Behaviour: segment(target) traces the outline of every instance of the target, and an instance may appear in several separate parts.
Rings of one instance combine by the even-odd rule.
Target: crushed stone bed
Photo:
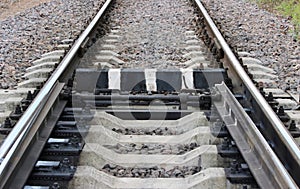
[[[223,0],[202,0],[214,19],[215,20],[222,25],[223,33],[226,37],[226,40],[240,51],[250,52],[256,58],[260,59],[263,64],[275,70],[277,75],[280,76],[275,80],[278,87],[284,90],[291,90],[294,94],[300,93],[300,41],[296,41],[296,37],[288,30],[293,28],[291,21],[286,18],[278,16],[265,10],[261,9],[256,5],[244,0],[227,0],[225,4]]]

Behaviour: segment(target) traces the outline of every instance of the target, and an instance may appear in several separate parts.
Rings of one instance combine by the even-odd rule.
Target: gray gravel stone
[[[97,12],[97,8],[101,7],[104,0],[98,0],[94,1],[90,0],[54,0],[48,3],[45,3],[27,10],[15,16],[0,22],[0,72],[5,73],[4,77],[0,79],[0,83],[6,83],[6,85],[0,87],[1,88],[14,88],[18,83],[25,79],[18,76],[24,72],[24,68],[31,66],[33,61],[41,57],[41,55],[54,49],[62,40],[69,39],[75,39],[79,35],[81,30],[85,28],[86,22]]]
[[[129,167],[125,168],[125,167],[110,165],[111,164],[106,164],[102,169],[105,173],[118,177],[125,177],[146,178],[184,178],[190,175],[196,174],[197,173],[201,171],[201,167],[194,167],[196,166],[188,167],[187,166],[181,167],[177,166],[172,169],[166,170],[165,168],[156,166],[154,167],[146,168],[142,168],[132,167],[134,168]]]
[[[115,51],[120,55],[119,58],[125,62],[122,66],[132,68],[165,68],[180,67],[179,63],[183,63],[188,60],[183,56],[186,52],[186,31],[194,30],[193,19],[196,15],[194,12],[194,8],[187,0],[166,0],[162,1],[152,0],[143,1],[129,0],[118,0],[109,14],[108,21],[108,28],[118,28],[118,36],[120,36]],[[87,57],[87,59],[81,62],[89,62],[93,57]],[[96,49],[90,51],[94,52],[97,51],[97,47],[93,47]],[[99,42],[100,46],[103,42]]]
[[[230,44],[236,47],[238,51],[245,51],[255,55],[255,57],[261,60],[265,66],[272,68],[276,71],[279,77],[276,81],[277,86],[284,90],[289,88],[296,93],[300,93],[300,44],[300,40],[297,41],[295,35],[288,30],[293,30],[293,26],[288,18],[278,16],[265,10],[260,9],[257,5],[245,0],[227,0],[225,4],[223,0],[202,0],[209,12],[216,22],[222,24],[223,33]]]
[[[171,130],[166,127],[166,128],[147,129],[143,129],[129,128],[122,129],[118,128],[114,128],[111,130],[120,134],[129,135],[175,135],[182,134],[182,132],[178,132]]]

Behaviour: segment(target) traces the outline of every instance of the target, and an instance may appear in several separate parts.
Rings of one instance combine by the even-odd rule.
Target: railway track
[[[298,117],[297,104],[292,96],[277,89],[267,88],[272,71],[257,64],[258,60],[250,58],[246,52],[235,53],[226,42],[200,2],[196,0],[185,5],[193,7],[198,15],[194,30],[187,30],[181,35],[184,43],[172,58],[161,56],[160,52],[154,52],[128,51],[120,53],[122,45],[122,36],[132,32],[108,22],[110,13],[118,6],[116,1],[107,0],[87,28],[74,43],[42,88],[33,94],[29,93],[20,106],[10,116],[1,127],[1,133],[8,134],[1,147],[0,184],[1,188],[296,188],[300,187],[299,173],[300,163]],[[139,53],[145,53],[148,64],[139,67]],[[149,58],[152,53],[166,61],[166,65],[162,65],[159,60]],[[147,37],[158,40],[154,34]],[[136,43],[135,38],[131,36],[132,44]],[[129,54],[126,61],[122,55]],[[265,70],[264,75],[256,70]]]

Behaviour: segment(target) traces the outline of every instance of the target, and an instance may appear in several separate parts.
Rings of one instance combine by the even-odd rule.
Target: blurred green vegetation
[[[267,9],[270,11],[274,11],[279,13],[285,16],[290,17],[292,21],[295,26],[295,31],[293,31],[299,40],[300,38],[300,1],[298,0],[253,0],[256,2],[263,8]]]

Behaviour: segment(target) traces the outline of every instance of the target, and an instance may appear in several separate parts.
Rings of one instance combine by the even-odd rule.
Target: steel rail
[[[226,126],[230,134],[234,140],[246,162],[247,162],[257,182],[261,188],[296,188],[296,185],[278,158],[247,113],[246,113],[241,105],[224,83],[218,84],[215,87],[217,94],[220,98],[217,97],[213,102],[214,106],[218,112]],[[267,180],[266,177],[271,177]]]
[[[215,36],[223,50],[225,55],[233,68],[234,68],[236,73],[242,81],[245,86],[251,94],[253,99],[257,102],[259,107],[264,114],[267,118],[279,138],[276,140],[280,140],[283,142],[284,146],[289,154],[290,158],[292,158],[296,165],[287,165],[283,163],[286,168],[295,169],[300,166],[300,150],[297,144],[278,117],[253,83],[247,74],[234,54],[227,43],[209,15],[205,8],[199,0],[194,0],[200,10],[204,18],[211,30],[214,36]],[[299,183],[299,175],[294,174],[295,175],[291,175],[295,182]],[[282,163],[285,159],[279,157]],[[279,155],[277,151],[273,148],[278,157]],[[289,176],[285,175],[287,180],[289,180]],[[285,170],[282,170],[282,174],[284,174]],[[293,185],[292,181],[290,181],[290,184]]]
[[[23,115],[16,124],[11,132],[5,140],[0,149],[0,157],[1,161],[0,170],[0,179],[4,173],[5,175],[5,169],[9,168],[10,164],[10,160],[14,155],[16,151],[21,144],[25,137],[27,136],[28,132],[35,121],[38,117],[42,109],[45,105],[47,100],[59,78],[61,77],[76,55],[81,48],[82,44],[86,41],[87,38],[97,25],[98,22],[112,1],[113,0],[107,0],[94,18],[83,33],[80,36],[66,55],[52,75],[45,84],[33,101],[29,107],[24,113]]]

